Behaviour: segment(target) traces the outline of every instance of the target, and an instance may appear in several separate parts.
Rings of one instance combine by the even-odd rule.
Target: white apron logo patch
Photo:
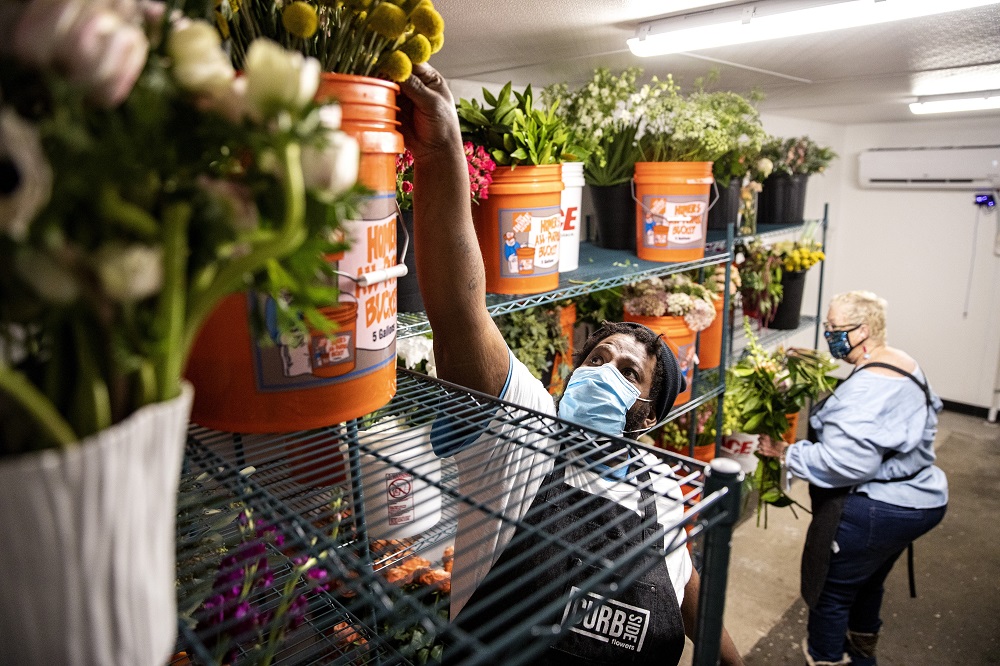
[[[564,625],[571,618],[576,617],[577,621],[569,630],[625,650],[637,652],[641,651],[650,620],[650,611],[614,600],[605,598],[590,591],[586,596],[569,601],[566,605],[562,621]],[[571,598],[580,592],[579,588],[571,587]]]

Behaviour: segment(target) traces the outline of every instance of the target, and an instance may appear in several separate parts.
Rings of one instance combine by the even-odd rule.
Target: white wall
[[[806,217],[821,217],[823,201],[830,202],[827,264],[824,289],[824,308],[833,294],[854,289],[870,289],[889,300],[889,343],[913,355],[927,374],[937,392],[946,399],[982,407],[991,406],[1000,350],[1000,258],[993,253],[1000,227],[999,214],[982,215],[975,230],[977,210],[972,201],[973,192],[929,190],[864,190],[857,185],[857,158],[861,150],[882,147],[1000,144],[1000,123],[990,119],[924,121],[841,126],[776,117],[764,117],[766,130],[781,137],[807,134],[819,142],[833,146],[840,156],[826,175],[811,177],[807,192]],[[972,281],[968,314],[964,314],[971,267]],[[806,294],[815,294],[815,285]]]

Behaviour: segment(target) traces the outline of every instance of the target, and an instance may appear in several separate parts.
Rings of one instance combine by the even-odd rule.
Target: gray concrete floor
[[[975,417],[946,412],[942,413],[937,441],[938,464],[949,475],[950,505],[942,524],[916,542],[915,570],[918,598],[909,598],[905,558],[901,558],[887,580],[882,616],[884,622],[879,645],[879,663],[888,666],[926,666],[1000,664],[1000,451],[1000,427]],[[751,519],[738,526],[733,536],[725,624],[748,666],[800,666],[804,664],[800,644],[805,635],[807,610],[799,595],[799,563],[809,516],[800,514],[797,520],[789,510],[771,509],[766,530]],[[808,507],[808,492],[804,483],[794,483],[790,494]],[[692,653],[690,642],[681,665],[691,665]]]

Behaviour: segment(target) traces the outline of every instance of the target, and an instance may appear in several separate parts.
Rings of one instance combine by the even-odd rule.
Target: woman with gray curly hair
[[[789,445],[761,435],[759,451],[764,455],[782,457],[791,473],[809,482],[813,513],[802,558],[802,594],[810,608],[807,639],[804,645],[807,665],[876,665],[875,649],[881,624],[880,613],[885,578],[904,549],[910,548],[912,595],[912,542],[942,521],[949,498],[945,473],[935,465],[934,442],[941,403],[915,360],[903,351],[886,345],[886,301],[869,291],[851,291],[833,297],[824,327],[831,354],[855,366],[853,373],[829,397],[815,407],[809,419],[817,441],[802,440]]]

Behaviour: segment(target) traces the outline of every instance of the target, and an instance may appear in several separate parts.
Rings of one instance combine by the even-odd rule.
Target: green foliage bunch
[[[463,139],[486,149],[497,165],[515,167],[522,164],[537,166],[580,160],[583,154],[582,149],[572,144],[572,135],[563,119],[557,115],[555,106],[539,108],[534,105],[533,94],[530,84],[522,94],[512,89],[512,85],[509,81],[496,96],[483,87],[484,106],[476,100],[459,99],[457,107]]]
[[[781,281],[784,259],[783,254],[772,245],[766,244],[757,237],[747,241],[741,241],[737,247],[737,254],[743,258],[738,264],[741,278],[740,292],[744,311],[747,315],[757,318],[764,325],[768,324],[773,318],[777,307],[783,295],[783,288]]]
[[[713,176],[720,187],[726,188],[734,178],[740,183],[746,174],[756,167],[766,136],[759,114],[754,104],[759,100],[759,96],[753,95],[749,99],[733,92],[721,91],[710,93],[696,93],[692,97],[712,110],[732,139],[731,147],[713,161]]]
[[[685,455],[690,454],[690,425],[692,412],[688,412],[668,422],[662,426],[660,441],[662,448],[675,451]],[[696,435],[695,446],[704,446],[716,444],[717,426],[717,401],[713,400],[698,408],[694,413],[696,420],[695,431]],[[725,438],[740,429],[739,412],[730,400],[723,400],[723,414],[722,434]]]
[[[807,136],[787,138],[772,137],[765,142],[761,151],[761,156],[767,159],[772,163],[774,172],[789,175],[823,173],[829,165],[839,155],[827,146],[821,146]]]
[[[747,100],[733,93],[722,92],[712,93],[700,91],[685,98],[670,74],[664,82],[654,79],[652,84],[656,93],[644,102],[645,125],[640,132],[639,144],[642,160],[650,162],[713,162],[737,147],[739,136],[736,126],[748,124],[747,118],[751,118],[757,113]]]
[[[596,327],[600,326],[604,321],[622,321],[624,314],[622,292],[612,288],[603,290],[589,292],[585,295],[578,298],[575,302],[577,310],[577,321]]]
[[[639,156],[636,138],[643,120],[645,104],[650,97],[660,94],[661,88],[654,85],[637,86],[637,81],[642,72],[640,67],[629,67],[616,75],[606,68],[595,68],[591,81],[571,91],[566,83],[555,84],[544,88],[541,98],[550,104],[558,104],[557,111],[574,135],[574,142],[582,147],[585,156],[584,174],[586,183],[597,186],[610,186],[628,182],[633,176],[635,163]]]
[[[827,353],[806,349],[779,349],[770,353],[762,347],[750,327],[749,320],[744,321],[748,345],[744,356],[733,366],[727,385],[726,399],[738,410],[742,432],[766,435],[779,442],[789,425],[786,415],[799,412],[810,401],[835,388],[836,380],[830,373],[840,367]],[[790,506],[794,501],[783,492],[780,460],[758,455],[759,463],[753,477],[754,487],[759,491],[758,512],[768,504],[779,506]]]
[[[536,378],[545,381],[555,353],[562,353],[566,367],[559,370],[561,375],[568,374],[569,367],[564,358],[570,342],[562,330],[558,309],[539,306],[506,314],[496,319],[498,328],[514,354]]]

